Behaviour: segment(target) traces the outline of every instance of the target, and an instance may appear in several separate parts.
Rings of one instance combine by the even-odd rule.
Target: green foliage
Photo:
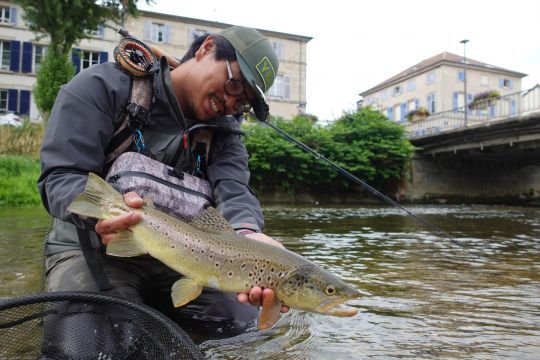
[[[53,52],[48,52],[37,73],[37,82],[34,89],[35,102],[37,106],[45,115],[46,120],[53,106],[61,86],[69,81],[75,75],[75,69],[69,55],[60,54],[60,55]]]
[[[44,123],[31,123],[27,117],[24,121],[23,126],[17,127],[6,125],[0,126],[0,155],[22,155],[37,159],[39,156],[39,148],[41,144],[44,132]]]
[[[380,113],[367,109],[358,112],[346,114],[330,126],[322,127],[313,122],[313,118],[298,116],[289,121],[274,118],[273,123],[286,132],[344,168],[356,176],[376,187],[388,189],[394,187],[400,179],[413,153],[414,149],[405,137],[402,127],[390,121]],[[332,192],[342,192],[355,186],[352,182],[341,175],[322,161],[279,136],[272,128],[248,123],[245,127],[246,133],[245,143],[250,155],[251,185],[259,191],[285,191],[295,193],[321,191]]]
[[[0,206],[38,206],[41,202],[36,183],[40,173],[40,168],[39,161],[20,156],[0,156]]]

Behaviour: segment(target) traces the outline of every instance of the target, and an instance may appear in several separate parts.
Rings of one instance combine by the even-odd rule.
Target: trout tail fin
[[[68,206],[68,211],[84,216],[100,219],[107,217],[105,206],[105,204],[112,204],[116,203],[120,204],[124,204],[123,196],[104,180],[95,174],[90,172],[87,182],[84,193],[78,195],[72,203]]]

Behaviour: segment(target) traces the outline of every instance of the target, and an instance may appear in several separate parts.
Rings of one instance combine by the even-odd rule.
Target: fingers
[[[274,290],[267,288],[263,289],[257,286],[256,286],[251,289],[249,293],[246,292],[237,294],[238,301],[245,304],[249,303],[249,304],[257,306],[262,306],[264,302],[266,306],[267,304],[263,301],[268,298],[275,298]],[[282,305],[281,309],[281,313],[289,312],[289,306]],[[274,305],[272,301],[271,305],[269,302],[268,306]]]
[[[138,208],[142,206],[144,204],[144,200],[135,192],[129,192],[125,194],[124,195],[124,200],[127,205],[134,208]]]
[[[95,230],[100,236],[104,245],[105,245],[114,238],[116,233],[120,231],[125,230],[141,221],[142,216],[138,211],[129,213],[104,220],[99,220],[95,226]],[[144,203],[143,199],[135,192],[129,192],[124,195],[124,200],[127,205],[134,208],[140,208]]]
[[[104,220],[99,220],[95,227],[95,231],[101,236],[103,244],[106,245],[109,241],[113,239],[115,234],[120,231],[125,230],[141,221],[142,217],[141,213],[135,212],[129,213]]]

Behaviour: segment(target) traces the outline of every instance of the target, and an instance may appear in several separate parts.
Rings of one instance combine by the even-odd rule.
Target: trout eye
[[[336,294],[336,288],[334,286],[330,285],[329,285],[325,288],[324,292],[326,295],[331,296],[332,296]]]

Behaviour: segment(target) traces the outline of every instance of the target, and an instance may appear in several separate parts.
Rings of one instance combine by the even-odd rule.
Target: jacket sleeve
[[[249,229],[258,232],[263,230],[264,223],[262,211],[260,204],[250,188],[249,183],[250,174],[248,166],[248,156],[246,148],[238,135],[221,136],[220,133],[219,140],[214,138],[211,150],[212,154],[210,157],[211,161],[207,169],[208,178],[213,187],[214,200],[217,208],[235,229]]]
[[[38,187],[44,206],[53,217],[73,223],[82,228],[93,229],[95,221],[77,216],[68,212],[67,208],[76,196],[84,191],[88,173],[93,172],[101,175],[105,157],[104,150],[112,137],[114,117],[121,104],[118,104],[118,91],[124,87],[129,88],[129,77],[118,76],[119,71],[109,63],[96,66],[81,72],[67,84],[61,87],[51,113],[41,149],[41,174],[38,181]]]

